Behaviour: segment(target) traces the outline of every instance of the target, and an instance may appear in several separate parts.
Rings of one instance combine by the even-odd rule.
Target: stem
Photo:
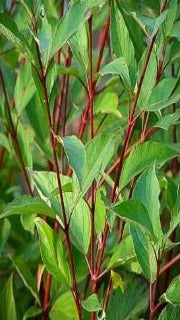
[[[10,125],[10,133],[15,149],[16,154],[19,161],[19,163],[23,173],[26,185],[30,195],[33,196],[33,193],[28,175],[23,158],[21,152],[18,140],[17,133],[15,126],[12,119],[10,107],[8,99],[7,93],[3,76],[1,68],[0,69],[0,79],[2,87],[3,94],[4,96],[5,106],[7,111],[9,123]]]
[[[95,69],[95,73],[98,73],[101,65],[103,54],[105,46],[105,42],[106,44],[109,29],[110,21],[110,9],[108,15],[106,22],[106,23],[102,36],[101,44],[100,45],[99,54]],[[88,101],[85,106],[81,120],[80,127],[79,126],[79,131],[78,135],[79,139],[82,139],[86,126],[88,117],[89,110],[90,106]],[[94,80],[93,83],[93,89],[95,92],[96,84],[97,84],[97,80]]]
[[[160,260],[158,256],[157,263],[157,269],[155,282],[152,285],[152,281],[150,284],[150,311],[149,320],[152,320],[154,318],[155,310],[155,302],[156,296],[158,285],[158,280],[160,269]]]
[[[3,165],[3,161],[5,152],[5,148],[1,148],[0,153],[0,169],[2,169]]]
[[[172,259],[172,260],[168,262],[161,268],[159,272],[159,276],[163,274],[165,272],[175,264],[180,261],[180,253],[173,258]]]
[[[90,131],[91,139],[95,138],[94,137],[94,118],[93,101],[94,97],[93,78],[93,66],[92,55],[93,51],[92,36],[92,22],[93,18],[92,15],[89,19],[89,63],[90,73],[88,89],[89,97],[89,101],[90,121]],[[92,293],[96,293],[96,288],[97,284],[96,281],[96,277],[94,280],[95,254],[95,182],[93,181],[91,189],[91,195],[92,193],[91,202],[91,241],[90,260],[91,275],[92,289]],[[91,314],[91,320],[95,320],[96,314],[97,313],[93,312]]]
[[[131,138],[133,133],[134,127],[136,122],[134,116],[141,90],[143,82],[146,72],[151,55],[154,46],[158,31],[157,31],[153,38],[152,38],[148,51],[144,66],[141,75],[139,83],[137,89],[132,107],[130,113],[127,128],[125,135],[124,141],[121,154],[118,165],[118,167],[115,179],[114,187],[111,194],[111,202],[113,203],[116,199],[116,188],[118,187],[121,174],[126,151]],[[107,222],[106,223],[103,238],[103,240],[98,260],[97,267],[97,277],[100,271],[104,253],[107,236],[109,228]],[[161,14],[165,9],[168,1],[164,1],[161,8]]]
[[[54,166],[56,174],[60,199],[60,203],[61,205],[64,224],[64,231],[66,239],[69,256],[69,260],[71,273],[72,281],[72,291],[76,305],[78,314],[79,320],[82,320],[81,309],[81,305],[80,303],[78,290],[76,280],[75,270],[71,245],[69,234],[69,228],[66,216],[63,194],[60,176],[60,173],[58,164],[58,160],[56,150],[56,140],[53,134],[53,128],[50,110],[50,108],[47,89],[46,84],[46,77],[44,74],[43,64],[42,63],[40,51],[38,44],[36,42],[36,48],[40,67],[41,73],[40,79],[44,95],[44,101],[46,108],[48,121],[49,131],[50,140],[51,146],[53,153]],[[56,231],[58,231],[58,227]]]

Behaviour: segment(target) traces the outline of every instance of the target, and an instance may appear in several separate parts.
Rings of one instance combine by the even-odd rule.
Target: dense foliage
[[[38,319],[49,320],[180,320],[180,277],[179,273],[180,213],[179,177],[180,131],[178,127],[180,116],[180,4],[178,0],[60,0],[26,0],[12,1],[0,0],[0,202],[0,320]]]

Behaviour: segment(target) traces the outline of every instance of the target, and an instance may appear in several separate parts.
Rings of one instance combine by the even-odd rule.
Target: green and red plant
[[[1,185],[0,218],[0,320],[36,319],[65,320],[178,320],[180,309],[179,241],[180,205],[179,185],[180,153],[179,139],[180,99],[180,37],[178,31],[180,24],[180,5],[177,0],[140,1],[102,0],[63,0],[59,1],[31,0],[8,1],[2,0],[0,6],[0,176]]]

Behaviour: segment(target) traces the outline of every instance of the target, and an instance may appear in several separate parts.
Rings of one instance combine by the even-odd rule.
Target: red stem
[[[18,140],[17,133],[15,126],[12,119],[10,107],[7,94],[3,76],[1,68],[0,69],[0,79],[2,87],[2,89],[4,97],[5,104],[8,116],[10,127],[10,133],[12,140],[14,144],[16,154],[19,161],[19,163],[23,173],[26,185],[30,195],[33,196],[33,193],[28,175],[23,158],[21,152]]]
[[[153,37],[150,43],[150,44],[143,69],[141,75],[140,79],[135,96],[133,104],[131,109],[127,128],[121,154],[119,161],[113,190],[111,196],[111,200],[112,204],[115,200],[116,196],[116,188],[118,187],[119,181],[121,175],[123,163],[125,156],[126,151],[134,130],[135,120],[134,116],[137,105],[141,90],[143,82],[149,62],[154,45],[157,36],[157,32]],[[100,271],[104,253],[106,242],[108,232],[109,228],[107,222],[106,222],[101,249],[99,254],[97,266],[97,274],[96,274],[98,277]],[[163,4],[161,10],[165,10],[166,5]],[[166,3],[167,5],[167,1],[165,1]]]
[[[104,49],[108,34],[110,22],[110,9],[109,11],[106,23],[102,37],[101,45],[99,50],[99,54],[95,69],[95,73],[98,73],[101,65]],[[89,107],[89,102],[87,102],[83,112],[79,129],[79,131],[78,135],[79,139],[82,139],[86,126],[88,117],[89,110],[90,106]],[[93,89],[95,92],[96,83],[97,85],[97,80],[94,80],[93,83]]]
[[[68,222],[66,216],[64,201],[59,168],[58,164],[58,160],[56,150],[56,140],[53,134],[53,128],[50,110],[47,87],[46,86],[46,77],[44,74],[43,64],[42,63],[40,51],[38,44],[36,42],[36,47],[41,74],[40,79],[44,95],[44,101],[46,108],[48,121],[49,131],[50,141],[53,153],[54,166],[56,174],[59,192],[61,208],[62,208],[62,212],[64,224],[64,231],[66,239],[69,256],[69,260],[71,273],[72,281],[72,291],[76,305],[78,314],[79,320],[82,320],[81,308],[81,304],[79,299],[79,295],[76,280],[75,269],[74,265],[72,249],[69,234],[69,227]],[[58,231],[58,227],[57,230],[55,231]]]
[[[176,263],[179,261],[180,261],[180,253],[173,258],[172,259],[172,260],[168,262],[161,268],[159,272],[159,276],[161,275],[174,265]]]

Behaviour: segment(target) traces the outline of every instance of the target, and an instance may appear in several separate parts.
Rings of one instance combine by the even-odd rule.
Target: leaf
[[[162,310],[158,319],[159,320],[179,320],[180,307],[176,307],[169,304]]]
[[[54,212],[44,201],[37,197],[33,197],[27,196],[26,195],[17,198],[7,205],[6,206],[2,212],[1,211],[0,219],[13,215],[19,215],[38,214],[42,214],[51,217],[55,217],[55,213]]]
[[[88,37],[86,27],[85,25],[77,31],[77,32],[70,40],[70,46],[72,50],[73,54],[73,55],[75,58],[81,65],[85,71],[88,69],[89,62],[88,51]]]
[[[161,16],[158,16],[155,20],[153,31],[151,35],[152,38],[158,31],[162,24],[165,20],[167,16],[168,10],[166,10],[164,11],[159,15]]]
[[[177,0],[170,0],[169,3],[169,5],[167,14],[166,19],[164,23],[164,28],[166,37],[169,36],[170,33],[173,26],[174,22],[176,18],[177,6]]]
[[[128,158],[125,160],[122,173],[120,180],[120,186],[122,190],[131,180],[133,178],[142,171],[148,166],[153,164],[154,163],[159,166],[161,166],[167,161],[171,159],[177,155],[177,152],[170,147],[164,144],[157,142],[152,141],[148,141],[148,142],[143,143],[136,146],[132,151]]]
[[[116,246],[114,250],[108,265],[108,268],[116,267],[117,266],[122,265],[133,258],[134,258],[135,254],[133,244],[132,239],[130,235],[123,237],[122,241]]]
[[[96,195],[95,210],[95,229],[98,236],[101,232],[103,232],[105,224],[106,218],[106,208],[101,196],[101,191],[97,191]]]
[[[176,305],[180,305],[180,294],[179,296],[180,288],[180,275],[178,275],[172,280],[166,292],[161,297],[161,301],[165,301],[171,304]]]
[[[155,280],[156,276],[156,271],[157,267],[156,264],[156,260],[152,246],[148,240],[148,239],[144,233],[139,228],[132,225],[131,225],[130,229],[133,240],[135,250],[137,259],[142,269],[143,273],[146,278],[151,280],[152,282]]]
[[[87,253],[88,251],[89,246],[90,242],[91,226],[90,219],[90,211],[88,206],[84,200],[80,199],[74,209],[72,213],[70,225],[71,238],[76,247],[81,251]]]
[[[147,67],[146,72],[144,77],[143,82],[138,99],[138,101],[137,105],[140,110],[146,110],[146,106],[149,105],[149,97],[151,96],[153,89],[153,88],[155,85],[157,69],[156,55],[154,51],[152,51]],[[138,78],[137,83],[139,83],[147,54],[147,49],[146,49],[143,54],[139,63],[138,68]],[[137,89],[137,85],[135,89],[136,91]]]
[[[176,21],[173,26],[169,35],[170,37],[174,37],[178,39],[179,41],[179,33],[180,21]]]
[[[32,151],[32,146],[31,146],[33,139],[33,133],[31,129],[28,130],[28,129],[24,127],[24,125],[20,122],[18,122],[17,132],[17,136],[21,152],[24,163],[26,167],[28,167],[32,168],[33,164]]]
[[[41,305],[40,300],[39,294],[38,292],[36,283],[32,274],[30,270],[24,262],[20,257],[14,257],[16,258],[11,257],[11,258],[16,269],[19,275],[23,281],[28,290],[29,290],[38,303],[40,305]]]
[[[132,319],[140,314],[147,309],[148,305],[148,291],[146,285],[141,281],[137,278],[130,277],[126,277],[126,287],[124,291],[124,292],[119,288],[116,290],[114,292],[110,297],[106,315],[108,320],[125,320]]]
[[[87,165],[87,173],[83,180],[82,191],[81,196],[83,196],[87,191],[94,179],[97,179],[99,173],[102,167],[104,169],[104,162],[107,157],[108,161],[106,161],[105,166],[107,166],[109,160],[110,160],[108,156],[111,155],[110,149],[111,151],[112,149],[113,141],[112,137],[110,137],[107,135],[100,134],[96,136],[89,142],[87,144],[85,147],[86,151]]]
[[[18,113],[19,116],[23,110],[27,105],[35,93],[35,89],[34,82],[32,78],[31,70],[31,66],[29,62],[27,61],[26,61],[21,68],[18,75],[15,88],[15,97],[14,95],[15,101],[15,106]]]
[[[66,67],[62,65],[61,65],[57,67],[57,74],[60,75],[65,75],[65,74],[73,76],[78,79],[79,79],[80,75],[78,70],[79,69],[73,66],[69,67]]]
[[[36,214],[32,214],[30,215],[21,215],[20,218],[22,225],[24,229],[25,230],[31,232],[33,235],[34,233],[34,219],[35,219],[37,215]]]
[[[7,137],[3,132],[0,132],[0,146],[4,147],[8,152],[11,152],[11,150],[8,138]]]
[[[156,86],[155,86],[150,97],[147,105],[145,108],[145,110],[151,110],[151,109],[154,105],[161,104],[169,98],[175,87],[177,80],[177,79],[176,79],[172,77],[161,80]]]
[[[0,316],[1,320],[5,320],[9,319],[13,320],[17,320],[16,313],[16,309],[14,296],[13,291],[13,274],[11,274],[11,275],[8,279],[4,287],[1,292],[0,297]]]
[[[120,75],[124,84],[127,88],[131,88],[131,81],[130,79],[128,67],[126,61],[125,63],[125,59],[122,57],[115,59],[108,64],[101,68],[99,72],[100,75],[103,76],[109,74],[116,75]]]
[[[161,100],[157,101],[155,99],[154,103],[149,103],[146,106],[145,110],[148,111],[155,111],[160,110],[168,106],[178,102],[180,98],[180,86],[177,86],[177,87],[169,98],[162,98]],[[162,93],[163,95],[163,92]]]
[[[102,309],[102,307],[96,294],[93,294],[89,296],[86,300],[82,301],[82,304],[83,308],[89,312],[98,311]]]
[[[167,130],[171,127],[169,126],[175,125],[177,124],[179,119],[180,119],[180,109],[177,109],[179,110],[175,110],[177,111],[171,114],[168,114],[161,118],[154,126],[155,127],[165,129],[163,130]]]
[[[135,187],[133,194],[133,198],[138,200],[145,205],[149,213],[149,215],[153,228],[154,234],[157,238],[159,241],[162,237],[162,233],[160,221],[160,207],[159,198],[160,190],[159,183],[157,178],[154,164],[147,169],[145,171],[139,179],[136,184]]]
[[[0,255],[9,237],[11,229],[11,225],[8,219],[5,218],[4,220],[0,222]]]
[[[69,285],[71,284],[70,272],[69,267],[64,254],[63,251],[63,247],[61,242],[59,238],[55,233],[48,225],[45,221],[40,218],[36,218],[35,221],[39,237],[40,247],[41,254],[43,262],[47,269],[49,273],[51,273],[56,280],[57,281],[61,283],[65,283]]]
[[[153,235],[153,229],[151,221],[149,215],[145,206],[139,201],[134,199],[129,199],[131,200],[124,201],[112,206],[108,208],[110,211],[115,212],[117,216],[122,217],[120,218],[124,220],[140,227],[145,230],[149,231],[150,234]]]
[[[125,287],[126,285],[121,276],[121,275],[111,270],[111,276],[113,289],[117,289],[118,287],[120,288],[123,293],[125,289]]]
[[[41,309],[36,306],[33,306],[29,308],[25,313],[23,317],[23,320],[30,319],[28,318],[33,318],[39,315],[41,315],[42,311],[42,309]]]
[[[103,93],[98,95],[97,100],[96,98],[94,107],[95,113],[100,113],[98,112],[105,113],[112,113],[116,114],[121,117],[121,113],[117,110],[118,106],[118,95],[114,92],[103,92]]]
[[[82,142],[75,136],[67,136],[63,138],[62,137],[62,142],[70,165],[73,169],[79,181],[81,187],[82,187],[83,179],[87,172],[87,164],[86,153],[85,148]]]
[[[170,227],[166,235],[167,240],[175,228],[179,225],[180,221],[180,193],[179,186],[178,188],[175,195],[176,195],[176,200],[174,204],[174,206],[171,210],[171,218]]]
[[[0,34],[1,34],[9,40],[18,50],[27,55],[28,58],[32,61],[33,61],[33,58],[31,53],[29,49],[25,39],[22,34],[19,33],[17,26],[13,20],[5,13],[0,13]]]
[[[111,19],[111,44],[113,53],[115,53],[116,58],[118,58],[123,57],[128,67],[131,81],[134,84],[136,76],[135,77],[136,70],[136,66],[135,53],[133,45],[130,37],[129,32],[124,19],[121,13],[116,4],[116,2],[112,2]]]
[[[44,11],[44,9],[42,6],[41,10],[43,11],[41,14],[41,26],[39,30],[38,31],[37,36],[39,41],[39,45],[42,57],[43,64],[46,70],[48,64],[51,52],[52,46],[52,30],[51,26],[48,22],[47,18]]]
[[[60,295],[60,296],[55,302],[52,307],[50,311],[50,320],[57,320],[66,318],[74,320],[78,320],[78,315],[77,310],[72,293],[70,292],[72,291],[68,291],[64,293]]]
[[[62,19],[60,21],[57,25],[53,39],[51,57],[76,33],[83,25],[88,18],[88,17],[87,13],[90,8],[96,5],[96,3],[92,1],[86,1],[80,2],[78,1],[73,4]]]

